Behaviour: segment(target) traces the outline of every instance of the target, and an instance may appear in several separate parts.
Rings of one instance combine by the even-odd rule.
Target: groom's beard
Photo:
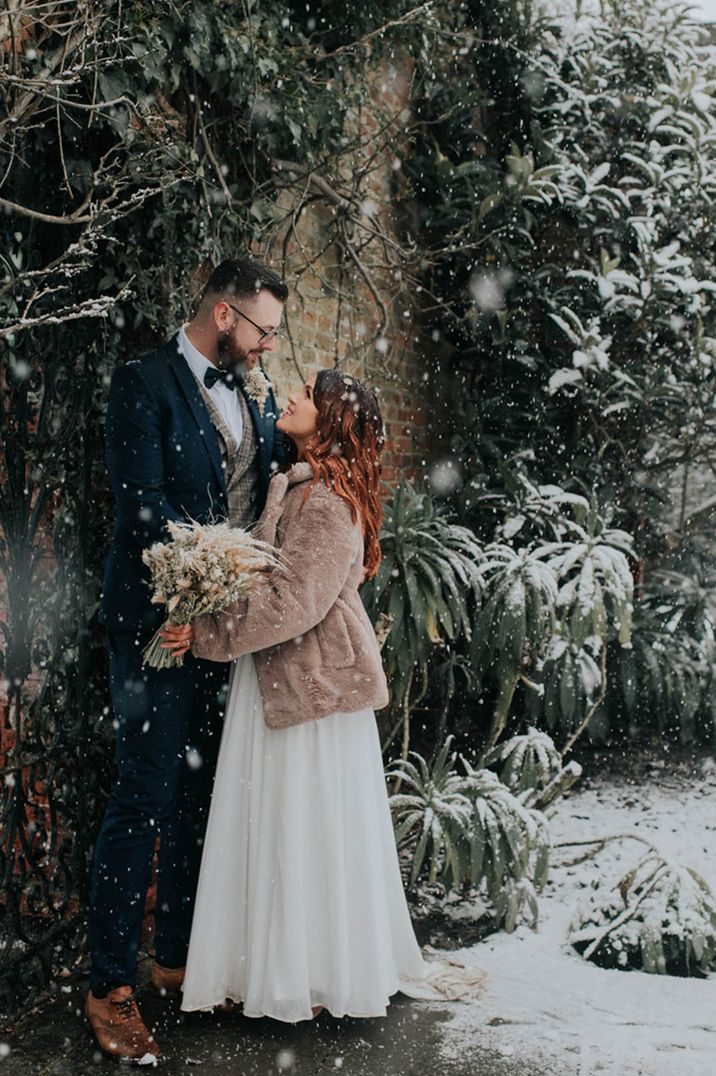
[[[255,366],[260,356],[260,350],[248,351],[235,342],[230,333],[224,333],[219,335],[217,342],[218,367],[238,377],[242,377]]]

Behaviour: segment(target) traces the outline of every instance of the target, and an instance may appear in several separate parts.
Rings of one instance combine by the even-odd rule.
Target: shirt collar
[[[178,340],[178,348],[195,376],[203,383],[205,374],[207,370],[215,367],[193,344],[188,337],[186,333],[186,324],[179,329]]]

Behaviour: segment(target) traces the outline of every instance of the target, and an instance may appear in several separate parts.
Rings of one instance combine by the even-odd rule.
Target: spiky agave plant
[[[586,908],[579,913],[570,928],[570,942],[581,955],[603,967],[621,969],[641,969],[650,973],[701,977],[716,969],[716,899],[705,881],[695,870],[668,861],[655,849],[651,849],[611,892],[604,895],[597,889]]]
[[[445,741],[432,769],[417,753],[410,753],[415,761],[399,761],[387,775],[392,778],[400,776],[411,791],[392,796],[391,800],[398,846],[412,848],[411,885],[427,873],[428,884],[439,880],[447,889],[458,889],[467,884],[484,887],[493,907],[496,921],[509,930],[513,929],[526,909],[532,924],[537,920],[536,892],[544,883],[548,869],[549,841],[543,815],[524,806],[491,771],[473,769],[466,760],[461,759],[465,773],[455,772],[456,752],[451,752],[452,740],[451,736]]]
[[[497,769],[500,779],[513,793],[517,794],[533,789],[542,791],[562,769],[562,758],[553,741],[549,735],[533,727],[529,727],[525,734],[515,736],[497,746],[487,754],[484,760],[485,766]]]
[[[469,640],[472,634],[472,606],[479,604],[482,594],[482,578],[478,569],[482,556],[481,546],[472,531],[449,520],[445,510],[426,493],[420,493],[408,482],[398,486],[385,507],[381,536],[382,562],[376,576],[363,587],[361,594],[366,608],[375,624],[382,612],[388,617],[390,626],[382,651],[394,707],[399,713],[395,734],[403,725],[403,759],[408,755],[408,724],[411,708],[426,689],[428,664],[437,646],[463,637]],[[423,684],[418,691],[413,690],[417,672]]]
[[[464,779],[454,769],[456,752],[451,753],[452,737],[447,737],[431,769],[419,754],[410,752],[415,761],[401,760],[385,775],[389,778],[400,778],[411,791],[392,795],[390,802],[394,820],[396,840],[399,848],[407,843],[415,843],[411,861],[410,884],[414,885],[425,865],[429,863],[427,882],[432,885],[439,876],[448,889],[458,887],[462,882],[465,874],[468,845],[466,837],[469,829],[473,805],[463,791]]]

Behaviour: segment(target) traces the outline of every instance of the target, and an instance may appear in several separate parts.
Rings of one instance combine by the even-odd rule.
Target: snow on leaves
[[[637,864],[613,889],[604,895],[599,887],[571,925],[570,942],[585,958],[603,967],[624,969],[637,968],[656,974],[704,976],[716,969],[716,899],[704,879],[694,870],[667,860],[653,848]]]
[[[458,889],[466,882],[483,887],[497,922],[510,932],[524,916],[534,926],[537,921],[536,893],[546,882],[549,859],[549,839],[544,819],[540,813],[525,806],[490,770],[473,768],[464,758],[460,759],[463,772],[456,770],[457,753],[451,751],[452,740],[449,736],[431,769],[419,754],[412,753],[412,760],[401,761],[387,774],[388,778],[400,778],[410,790],[390,797],[398,844],[409,848],[411,855],[411,884],[424,875],[429,885],[439,880],[448,889]]]

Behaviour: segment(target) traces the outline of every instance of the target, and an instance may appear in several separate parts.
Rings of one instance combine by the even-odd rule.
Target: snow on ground
[[[608,1074],[623,1076],[713,1076],[716,1072],[716,975],[700,980],[601,969],[580,957],[567,943],[568,926],[580,901],[595,878],[614,884],[639,860],[644,847],[633,840],[610,844],[594,859],[570,868],[564,861],[575,858],[579,850],[555,850],[550,881],[540,900],[541,918],[538,933],[522,927],[512,934],[496,934],[463,953],[467,959],[487,970],[490,980],[483,1003],[455,1007],[454,1016],[442,1026],[442,1052],[446,1060],[479,1055],[480,1045],[496,1049],[506,1060],[531,1062],[550,1076]],[[615,833],[634,832],[653,842],[667,857],[698,870],[716,893],[716,767],[707,759],[692,773],[682,769],[655,770],[646,778],[596,778],[585,781],[553,810],[551,825],[553,843]]]

